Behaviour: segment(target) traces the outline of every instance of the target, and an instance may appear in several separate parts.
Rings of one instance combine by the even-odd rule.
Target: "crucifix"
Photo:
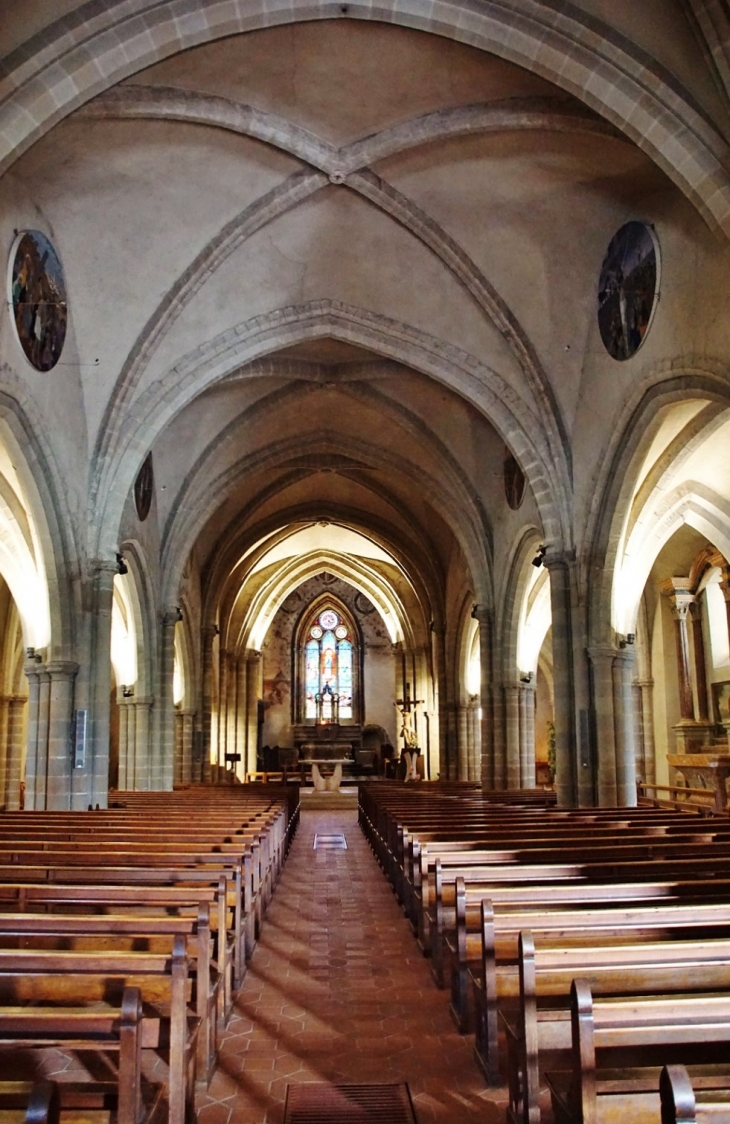
[[[418,748],[418,736],[413,724],[417,707],[423,704],[424,700],[412,699],[410,693],[410,683],[407,681],[403,699],[396,699],[394,704],[401,714],[402,726],[400,733],[403,738],[405,751]]]

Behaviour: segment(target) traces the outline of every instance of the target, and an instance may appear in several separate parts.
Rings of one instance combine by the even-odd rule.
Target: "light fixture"
[[[532,565],[537,568],[542,567],[547,548],[545,545],[540,545],[537,550],[536,554],[532,561]]]
[[[633,645],[635,642],[635,633],[630,633],[626,635],[626,643],[629,645]]]
[[[128,574],[128,568],[125,562],[123,554],[118,552],[116,555],[117,569],[117,573],[122,576]]]
[[[528,671],[520,674],[520,681],[523,683],[528,684],[532,682],[533,676],[533,671]]]

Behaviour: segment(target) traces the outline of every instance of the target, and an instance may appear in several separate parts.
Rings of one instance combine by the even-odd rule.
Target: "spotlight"
[[[633,645],[635,642],[635,634],[631,633],[630,633],[626,635],[626,641],[628,645]]]
[[[116,553],[117,570],[118,575],[126,575],[128,572],[128,568],[121,553]]]
[[[545,545],[540,545],[537,550],[536,556],[532,561],[532,565],[537,568],[541,567],[543,565],[543,561],[546,554],[546,549],[547,549]]]
[[[520,681],[523,683],[528,684],[532,682],[533,676],[533,672],[531,671],[520,674]]]

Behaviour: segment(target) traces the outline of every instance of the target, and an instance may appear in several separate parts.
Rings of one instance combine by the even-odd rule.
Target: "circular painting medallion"
[[[310,633],[315,640],[319,640],[323,635],[323,629],[317,625],[316,625],[311,628]]]
[[[32,230],[18,235],[11,252],[10,278],[11,298],[16,331],[25,356],[35,369],[44,372],[53,368],[59,360],[65,339],[67,324],[67,299],[63,271],[57,253],[45,234]]]
[[[611,240],[601,269],[598,298],[598,322],[602,340],[609,354],[615,359],[621,361],[631,358],[640,347],[648,331],[655,308],[658,286],[659,264],[658,243],[652,228],[644,222],[632,221],[625,224]]]
[[[319,617],[319,624],[326,630],[334,629],[339,622],[339,616],[332,610],[325,610]]]
[[[346,638],[348,633],[347,627],[343,625],[338,625],[335,630],[335,634],[336,638],[342,640]]]
[[[524,497],[525,489],[525,477],[516,459],[509,449],[505,447],[505,452],[503,468],[505,495],[511,509],[516,510],[520,507]]]
[[[144,522],[150,513],[154,484],[154,478],[152,456],[151,451],[145,459],[136,479],[134,487],[134,497],[137,514],[140,521]]]

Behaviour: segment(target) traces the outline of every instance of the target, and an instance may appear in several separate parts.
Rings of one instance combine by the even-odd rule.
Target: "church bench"
[[[202,901],[209,902],[214,927],[219,935],[218,948],[222,961],[219,970],[225,981],[232,975],[233,989],[239,988],[245,973],[246,953],[251,917],[244,914],[240,875],[238,869],[217,874],[207,871],[174,871],[145,868],[117,868],[87,867],[24,869],[15,866],[0,879],[0,911],[26,911],[30,908],[75,911],[93,910],[104,913],[122,910],[157,915],[161,912],[197,916]],[[230,1007],[230,996],[226,995],[226,1007]]]
[[[196,1013],[199,1020],[197,1072],[199,1080],[209,1081],[217,1058],[219,1024],[225,1024],[229,1011],[230,982],[225,986],[225,960],[222,968],[213,962],[209,903],[202,902],[197,917],[158,917],[126,915],[36,914],[0,914],[0,952],[17,949],[29,952],[38,950],[80,952],[145,952],[172,956],[176,936],[185,937],[190,976],[194,983]]]
[[[0,1124],[60,1124],[60,1097],[57,1082],[42,1079],[22,1081],[0,1079]]]
[[[440,859],[440,869],[445,875],[449,867],[464,867],[459,873],[466,878],[471,877],[469,868],[478,867],[483,863],[494,861],[494,852],[487,851],[484,844],[478,841],[468,844],[449,841],[428,842],[421,845],[419,840],[414,838],[411,842],[410,874],[406,871],[404,878],[406,887],[405,898],[410,901],[410,918],[424,953],[429,953],[430,912],[435,890],[435,863]],[[616,820],[611,830],[622,830],[623,837],[641,838],[645,836],[674,839],[676,834],[665,829],[666,824],[637,827],[627,832],[625,823]],[[693,841],[710,844],[717,837],[714,832],[697,835],[696,828],[692,835]],[[593,833],[593,839],[596,844],[601,837],[609,846],[614,835],[600,836]],[[585,835],[573,837],[577,844],[585,840]],[[571,840],[564,837],[559,840],[567,845]]]
[[[571,1048],[571,996],[574,980],[580,979],[603,997],[648,995],[694,993],[700,1006],[716,1002],[712,995],[730,989],[730,940],[719,939],[560,946],[549,940],[537,942],[529,930],[520,934],[517,966],[498,968],[495,976],[499,1017],[506,1034],[510,1121],[539,1124],[539,1077],[546,1067],[568,1068]],[[672,1010],[672,999],[664,1000],[665,1015]]]
[[[583,852],[590,856],[602,849],[607,858],[618,862],[629,861],[675,853],[680,846],[688,858],[711,845],[716,856],[730,855],[730,832],[707,831],[669,832],[655,825],[621,825],[617,823],[609,828],[552,833],[545,830],[538,835],[517,835],[513,843],[507,834],[491,843],[488,839],[478,839],[468,842],[430,842],[410,841],[403,869],[399,876],[400,896],[413,925],[418,925],[418,911],[429,898],[428,867],[439,857],[442,861],[442,867],[485,864],[494,862],[525,861],[542,862],[579,861]]]
[[[449,880],[435,873],[434,904],[429,913],[429,932],[433,976],[438,985],[443,987],[443,952],[445,937],[456,930],[456,877],[472,880],[473,890],[466,889],[472,900],[490,896],[488,886],[511,884],[516,886],[529,882],[587,881],[609,885],[613,882],[676,881],[711,884],[719,878],[724,881],[730,877],[730,857],[716,853],[717,849],[700,847],[693,854],[690,846],[680,846],[676,852],[660,853],[652,860],[608,861],[605,854],[586,850],[582,853],[568,852],[563,863],[527,864],[514,863],[455,868],[449,871]]]
[[[39,1007],[46,1008],[87,1007],[87,1014],[104,1013],[105,1005],[120,1004],[126,988],[138,988],[143,1010],[143,1046],[165,1049],[168,1062],[169,1124],[194,1124],[194,1096],[197,1072],[199,1020],[187,1010],[192,992],[185,938],[178,934],[174,939],[172,953],[122,952],[0,950],[0,1013],[6,1008],[18,1008],[30,1014]]]
[[[706,1067],[709,1059],[726,1057],[730,1040],[730,995],[701,996],[686,994],[594,998],[589,982],[577,978],[570,989],[570,1071],[545,1074],[551,1094],[555,1124],[593,1124],[609,1118],[623,1119],[629,1124],[655,1124],[660,1118],[660,1068],[665,1064],[697,1065],[699,1077],[707,1087],[723,1079]]]
[[[531,914],[508,909],[501,913],[499,902],[483,901],[479,964],[468,963],[466,975],[452,981],[452,1006],[465,1000],[463,988],[471,986],[475,1013],[475,1058],[491,1084],[499,1080],[498,1049],[498,1010],[515,1002],[519,986],[520,935],[529,930],[545,950],[554,945],[567,947],[599,945],[609,940],[627,943],[650,939],[649,934],[669,938],[696,939],[699,933],[725,932],[729,910],[724,901],[707,905],[698,903],[652,905],[633,898],[635,887],[623,884],[610,887],[616,895],[604,901],[593,896],[594,887],[587,885],[584,902],[562,898],[560,887],[549,888],[544,903],[531,902]],[[621,914],[629,919],[623,929],[617,919]],[[462,1016],[460,1026],[468,1026],[468,1019]],[[478,952],[472,940],[472,953]]]
[[[37,1052],[51,1049],[117,1056],[117,1076],[115,1080],[87,1080],[67,1082],[0,1080],[0,1121],[6,1124],[25,1119],[30,1124],[42,1124],[46,1120],[65,1123],[107,1121],[112,1110],[117,1124],[151,1124],[161,1117],[161,1088],[157,1085],[150,1087],[145,1104],[141,1062],[144,1039],[144,1023],[139,988],[127,987],[123,991],[119,1005],[93,1010],[84,1007],[62,1006],[0,1007],[0,1071],[17,1073],[19,1053],[25,1058]],[[29,1103],[28,1114],[16,1111],[25,1101]]]
[[[661,1124],[730,1124],[730,1066],[721,1067],[721,1071],[712,1075],[698,1074],[695,1066],[691,1077],[685,1065],[673,1064],[664,1067],[660,1075],[659,1088],[661,1115]]]

